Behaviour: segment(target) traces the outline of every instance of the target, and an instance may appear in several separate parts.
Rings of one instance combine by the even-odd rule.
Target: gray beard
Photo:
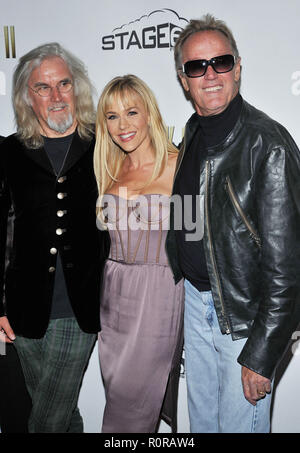
[[[53,121],[52,119],[48,117],[47,119],[47,123],[50,129],[51,129],[59,133],[63,134],[72,126],[73,122],[73,118],[71,113],[68,113],[67,117],[64,119],[58,122]]]

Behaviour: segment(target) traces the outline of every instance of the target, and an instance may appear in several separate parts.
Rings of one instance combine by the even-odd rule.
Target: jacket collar
[[[180,167],[186,150],[190,144],[192,140],[195,133],[196,133],[198,126],[197,115],[195,112],[190,118],[187,123],[185,127],[185,130],[183,140],[179,146],[178,145],[179,151],[179,153],[176,164],[174,179],[176,179],[177,174]]]
[[[240,115],[234,127],[227,137],[220,143],[214,146],[207,149],[207,154],[208,158],[210,158],[221,152],[224,152],[231,144],[243,126],[243,125],[251,107],[243,98],[242,100],[242,107]],[[186,149],[188,149],[198,128],[199,124],[198,117],[197,119],[198,114],[194,113],[189,119],[186,125],[185,130],[184,137],[182,142],[179,147],[180,149],[176,165],[174,180],[175,181],[185,154]]]
[[[67,172],[85,153],[94,142],[94,140],[90,141],[85,141],[80,138],[76,130],[67,156],[63,167],[61,171],[62,174]],[[50,161],[44,148],[44,147],[37,149],[30,149],[23,147],[26,155],[38,165],[48,172],[54,174],[54,171]]]
[[[73,138],[70,149],[63,167],[61,171],[62,174],[66,173],[86,152],[90,147],[92,144],[94,147],[94,140],[91,141],[83,140],[79,137],[77,130],[76,131]]]
[[[242,102],[242,106],[240,115],[233,129],[224,140],[220,143],[214,146],[207,149],[208,155],[210,157],[221,152],[224,152],[232,143],[242,128],[249,113],[249,110],[254,107],[251,107],[243,98]],[[197,129],[197,115],[195,112],[190,118],[187,123],[185,133],[184,143],[184,147],[186,150],[189,146]]]

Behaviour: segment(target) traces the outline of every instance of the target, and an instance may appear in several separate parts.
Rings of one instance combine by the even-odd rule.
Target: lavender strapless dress
[[[153,433],[158,423],[180,330],[182,325],[184,290],[182,281],[175,285],[165,251],[165,242],[169,220],[169,197],[149,194],[130,201],[107,193],[104,212],[111,239],[111,247],[110,256],[105,265],[103,292],[100,311],[102,329],[99,335],[99,352],[101,369],[105,388],[106,402],[103,419],[102,433]]]

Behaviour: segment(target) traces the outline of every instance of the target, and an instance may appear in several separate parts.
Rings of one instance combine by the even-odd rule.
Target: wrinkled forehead
[[[230,53],[233,52],[230,41],[226,35],[220,31],[216,30],[205,30],[196,32],[189,36],[183,44],[182,49],[182,56],[186,56],[190,59],[203,58],[209,58],[226,53]]]
[[[65,61],[61,58],[57,56],[48,56],[47,58],[39,59],[32,61],[29,67],[29,79],[42,79],[48,76],[67,77],[72,78],[71,72],[68,66]]]

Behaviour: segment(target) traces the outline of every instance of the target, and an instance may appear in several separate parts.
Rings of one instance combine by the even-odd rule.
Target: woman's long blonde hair
[[[96,141],[94,155],[94,169],[99,191],[99,197],[101,198],[117,180],[124,159],[127,155],[112,140],[108,131],[106,121],[106,113],[116,98],[119,98],[125,102],[133,95],[138,95],[142,101],[149,116],[149,131],[153,148],[155,155],[155,162],[153,172],[150,179],[145,184],[145,186],[149,184],[162,174],[167,165],[168,157],[168,153],[177,153],[177,148],[169,141],[166,128],[164,124],[155,98],[151,90],[141,79],[134,75],[129,74],[124,76],[115,77],[105,86],[98,103],[96,121]]]

